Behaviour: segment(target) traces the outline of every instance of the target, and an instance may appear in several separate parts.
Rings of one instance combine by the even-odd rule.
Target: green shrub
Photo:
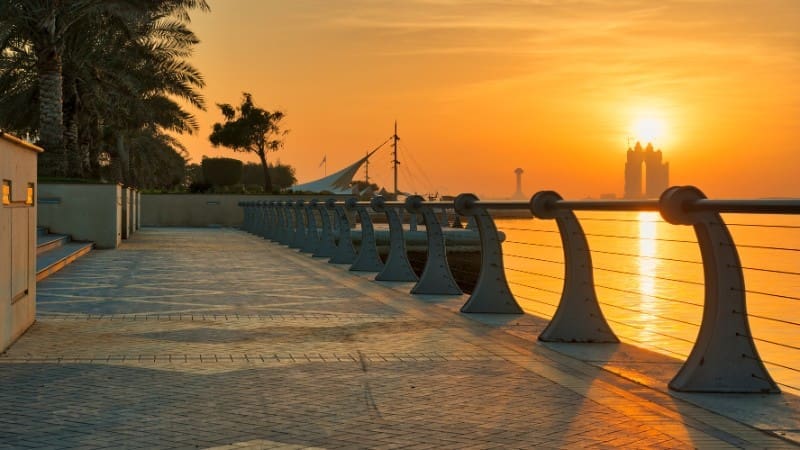
[[[242,178],[243,166],[240,160],[229,158],[204,158],[202,161],[203,177],[206,183],[216,186],[232,186],[240,183]]]

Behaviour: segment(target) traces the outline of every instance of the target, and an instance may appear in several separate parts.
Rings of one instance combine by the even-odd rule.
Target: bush
[[[292,166],[279,163],[269,165],[269,172],[272,184],[273,190],[278,191],[289,187],[296,183],[295,170]],[[243,172],[242,183],[246,185],[261,185],[263,190],[264,179],[263,168],[260,163],[247,163],[243,168]]]
[[[229,158],[205,158],[202,160],[203,178],[206,183],[216,186],[230,186],[238,184],[242,181],[243,165],[240,160]]]
[[[205,193],[211,189],[212,185],[204,182],[192,182],[188,187],[188,191],[191,193]]]

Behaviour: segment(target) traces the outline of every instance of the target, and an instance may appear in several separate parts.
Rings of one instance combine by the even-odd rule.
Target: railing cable
[[[789,275],[800,276],[800,272],[787,271],[775,269],[759,268],[744,266],[739,266],[729,265],[729,267],[749,270],[756,271],[778,274]]]
[[[557,295],[561,295],[561,293],[562,292],[549,289],[534,286],[523,283],[513,281],[509,280],[508,282],[509,284],[516,285],[528,288],[545,292],[550,293]],[[557,305],[549,305],[552,306],[557,307]]]
[[[533,272],[520,269],[516,269],[508,267],[506,267],[506,270],[522,273],[530,275],[542,277],[559,280],[564,280],[564,278],[562,277],[537,272]]]
[[[658,238],[646,238],[639,236],[613,235],[601,234],[583,233],[588,237],[601,237],[605,238],[626,239],[644,241],[652,241],[667,242],[678,243],[697,244],[697,241],[676,239]]]
[[[559,231],[557,230],[532,229],[530,228],[519,228],[503,226],[500,231],[503,231],[507,230],[516,231],[535,232],[548,233],[559,233]]]
[[[526,256],[513,254],[505,253],[504,256],[518,258],[522,259],[531,260],[556,264],[563,264],[563,261],[552,260],[541,258]]]
[[[694,264],[703,265],[702,261],[684,260],[675,258],[659,257],[646,255],[617,252],[598,250],[591,250],[592,253],[604,254],[609,255],[622,256],[651,259],[676,262]]]
[[[599,301],[598,303],[611,307],[620,309],[639,314],[643,314],[666,320],[672,321],[692,326],[699,327],[700,324],[687,321],[681,319],[673,318],[668,317],[650,312],[639,310],[632,308],[627,307],[606,302]]]
[[[654,275],[649,275],[640,273],[607,268],[595,266],[593,268],[597,270],[621,274],[626,275],[631,275],[635,276],[661,280],[666,281],[689,284],[703,286],[704,284],[703,282],[691,281],[671,278]]]
[[[595,283],[595,287],[606,289],[614,291],[636,295],[643,296],[656,299],[661,300],[690,305],[702,308],[705,305],[683,300],[651,294],[646,294],[642,292],[629,290],[607,286]]]
[[[553,248],[561,249],[563,247],[560,245],[548,244],[532,243],[516,241],[512,241],[506,240],[505,243],[512,244],[516,244],[530,246],[538,247]]]
[[[783,247],[773,246],[760,245],[746,244],[723,244],[730,247],[737,248],[745,248],[767,250],[783,251],[796,252],[800,252],[800,249],[796,248]]]
[[[730,289],[739,292],[744,292],[750,294],[754,294],[768,296],[777,298],[781,298],[791,300],[800,301],[800,297],[791,296],[773,293],[753,290],[732,288]]]

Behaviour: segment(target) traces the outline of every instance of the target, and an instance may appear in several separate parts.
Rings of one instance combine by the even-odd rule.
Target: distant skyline
[[[285,148],[269,157],[294,166],[300,183],[324,176],[319,162],[326,154],[329,173],[350,163],[389,137],[396,118],[401,138],[400,190],[454,194],[470,191],[493,197],[509,197],[515,192],[514,168],[525,168],[525,193],[552,188],[566,197],[586,197],[612,192],[622,196],[627,143],[652,141],[670,163],[671,184],[696,184],[710,196],[800,196],[796,174],[800,159],[800,2],[793,0],[751,2],[690,0],[657,2],[641,0],[532,1],[378,0],[292,0],[210,0],[211,13],[194,13],[192,26],[202,41],[192,60],[206,77],[209,111],[197,113],[201,129],[197,135],[181,138],[196,163],[204,156],[233,156],[233,151],[212,148],[207,139],[212,124],[222,119],[215,103],[238,103],[243,91],[251,92],[261,107],[286,111],[285,126],[290,129]],[[385,186],[391,186],[390,152],[383,150],[372,159],[369,176]],[[241,153],[234,155],[249,162],[254,159]]]

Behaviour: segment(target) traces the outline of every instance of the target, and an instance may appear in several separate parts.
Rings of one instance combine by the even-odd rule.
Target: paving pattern
[[[373,282],[368,275],[358,274],[236,230],[224,229],[144,229],[115,251],[95,251],[38,285],[38,322],[0,358],[0,448],[460,448],[553,448],[602,447],[673,448],[788,447],[791,443],[559,354],[497,327],[479,323],[440,306],[448,300],[433,297],[417,298],[407,295],[407,284]]]

